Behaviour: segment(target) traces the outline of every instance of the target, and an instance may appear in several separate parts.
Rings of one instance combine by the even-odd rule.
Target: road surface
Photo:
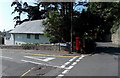
[[[91,78],[108,78],[118,78],[119,72],[119,53],[120,49],[117,47],[112,47],[110,46],[106,48],[106,44],[105,44],[104,48],[102,43],[102,45],[102,49],[100,45],[100,47],[98,47],[98,52],[92,55],[72,55],[65,55],[61,53],[56,53],[44,52],[38,53],[34,51],[35,52],[28,52],[25,50],[12,50],[0,49],[1,55],[0,54],[0,59],[2,62],[1,64],[0,62],[0,66],[2,66],[2,68],[0,68],[2,70],[2,74],[3,78],[8,76],[12,76],[16,77],[23,78],[27,76],[32,76],[32,78],[34,78],[34,76],[38,76],[51,77],[57,78],[66,77],[73,78],[71,77]]]

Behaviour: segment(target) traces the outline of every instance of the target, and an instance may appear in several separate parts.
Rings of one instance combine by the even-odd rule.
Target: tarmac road
[[[26,77],[24,76],[30,76],[31,78],[35,78],[32,76],[42,76],[42,78],[46,76],[49,78],[51,77],[58,78],[64,77],[71,78],[118,78],[119,74],[120,74],[119,70],[120,52],[120,48],[115,45],[107,43],[101,43],[97,46],[97,50],[96,53],[88,56],[89,55],[67,55],[63,53],[41,52],[40,53],[38,52],[32,51],[32,52],[24,50],[6,50],[4,49],[0,50],[2,53],[2,55],[0,55],[0,60],[2,60],[2,65],[0,62],[0,66],[2,66],[2,76],[18,76],[22,78]]]
[[[3,49],[1,50],[2,54],[0,57],[0,60],[2,60],[2,76],[6,77],[7,76],[17,76],[21,77],[28,76],[40,76],[44,75],[46,76],[50,76],[48,73],[52,71],[58,71],[52,74],[50,75],[52,76],[57,76],[58,72],[65,69],[69,68],[69,64],[71,63],[78,58],[82,56],[78,55],[80,56],[64,56],[59,54],[59,55],[56,53],[53,54],[55,55],[48,54],[50,53],[46,54],[48,53],[43,54],[42,52],[42,54],[38,53],[40,54],[33,52],[35,53],[24,52],[20,52],[20,51],[19,49],[18,52],[11,50],[7,50]],[[20,50],[22,51],[23,51],[25,50]]]

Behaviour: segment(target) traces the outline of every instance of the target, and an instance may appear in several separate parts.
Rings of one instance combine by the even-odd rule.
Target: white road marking
[[[67,73],[69,70],[65,70],[61,73],[63,74]]]
[[[79,56],[75,56],[75,57],[72,58],[75,59]]]
[[[68,66],[70,67],[66,68],[67,69],[71,69],[75,66]]]
[[[46,62],[52,60],[56,58],[45,58],[47,59],[42,60]]]
[[[39,57],[39,58],[28,56],[24,56],[24,57],[33,59],[41,61],[47,62],[54,59],[56,58],[50,57]]]
[[[80,57],[75,61],[78,62],[86,56],[82,56]]]
[[[77,62],[75,62],[71,65],[73,66],[77,64]]]
[[[74,57],[68,61],[70,61],[70,62],[77,58],[78,57]]]
[[[75,59],[71,59],[69,60],[70,62],[74,60]]]
[[[4,56],[0,56],[1,58],[12,59],[14,58]]]
[[[80,59],[78,60],[80,60],[84,57],[86,56],[82,56],[78,58]]]
[[[61,68],[65,68],[66,65],[62,65]]]
[[[78,57],[74,57],[67,62],[63,65],[61,67],[65,68],[66,70],[63,71],[62,74],[61,74],[56,77],[63,76],[75,66],[83,57],[86,57],[82,55],[82,56],[77,59],[76,58]],[[74,59],[76,59],[75,62],[74,62],[68,67],[64,67],[67,65],[71,63]]]
[[[60,66],[49,65],[47,64],[35,62],[33,61],[21,60],[21,61],[29,63],[37,64],[38,65],[42,65],[54,67],[61,68]]]
[[[61,77],[65,75],[60,74],[59,76],[58,74],[58,78],[60,76]]]
[[[67,62],[63,65],[67,65],[71,63],[70,62]]]
[[[42,65],[42,63],[34,62],[33,61],[21,60],[21,61],[25,62],[29,62],[30,63]]]
[[[77,57],[74,57],[67,62],[60,67],[63,68],[64,68],[74,60],[79,56],[75,56]]]
[[[76,62],[79,62],[80,60],[81,59],[77,59]]]

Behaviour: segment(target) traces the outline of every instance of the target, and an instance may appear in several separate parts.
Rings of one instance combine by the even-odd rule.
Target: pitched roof
[[[43,34],[44,27],[42,23],[43,20],[35,20],[33,21],[28,21],[23,23],[19,25],[14,29],[12,29],[14,30],[9,33],[25,33],[38,34]]]

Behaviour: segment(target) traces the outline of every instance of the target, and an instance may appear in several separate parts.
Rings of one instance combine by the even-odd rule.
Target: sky
[[[0,31],[5,31],[3,30],[7,31],[11,29],[15,29],[14,28],[15,23],[13,19],[17,14],[10,14],[13,12],[14,8],[15,7],[11,7],[11,4],[13,0],[0,0]],[[28,2],[29,5],[33,5],[33,2],[35,2],[35,0],[22,0],[23,3],[24,1]],[[22,15],[22,18],[26,18],[26,15]],[[81,7],[83,7],[82,5]],[[78,9],[78,8],[77,7],[77,9]],[[80,8],[80,10],[81,10],[81,9]]]
[[[10,14],[12,13],[11,12],[14,10],[11,8],[11,2],[9,2],[5,1],[7,2],[3,1],[4,2],[0,1],[0,31],[3,31],[5,29],[6,30],[13,29],[14,28],[14,24],[13,20],[12,20],[14,16]]]
[[[13,13],[14,7],[11,7],[11,4],[13,0],[0,0],[0,31],[3,31],[5,28],[5,31],[7,31],[14,28],[14,27],[15,22],[13,20],[14,16],[18,15],[16,14],[12,14],[11,16],[12,11]],[[30,4],[35,0],[21,0],[24,2],[25,1],[30,3],[27,4]],[[25,16],[24,14],[23,17]]]

